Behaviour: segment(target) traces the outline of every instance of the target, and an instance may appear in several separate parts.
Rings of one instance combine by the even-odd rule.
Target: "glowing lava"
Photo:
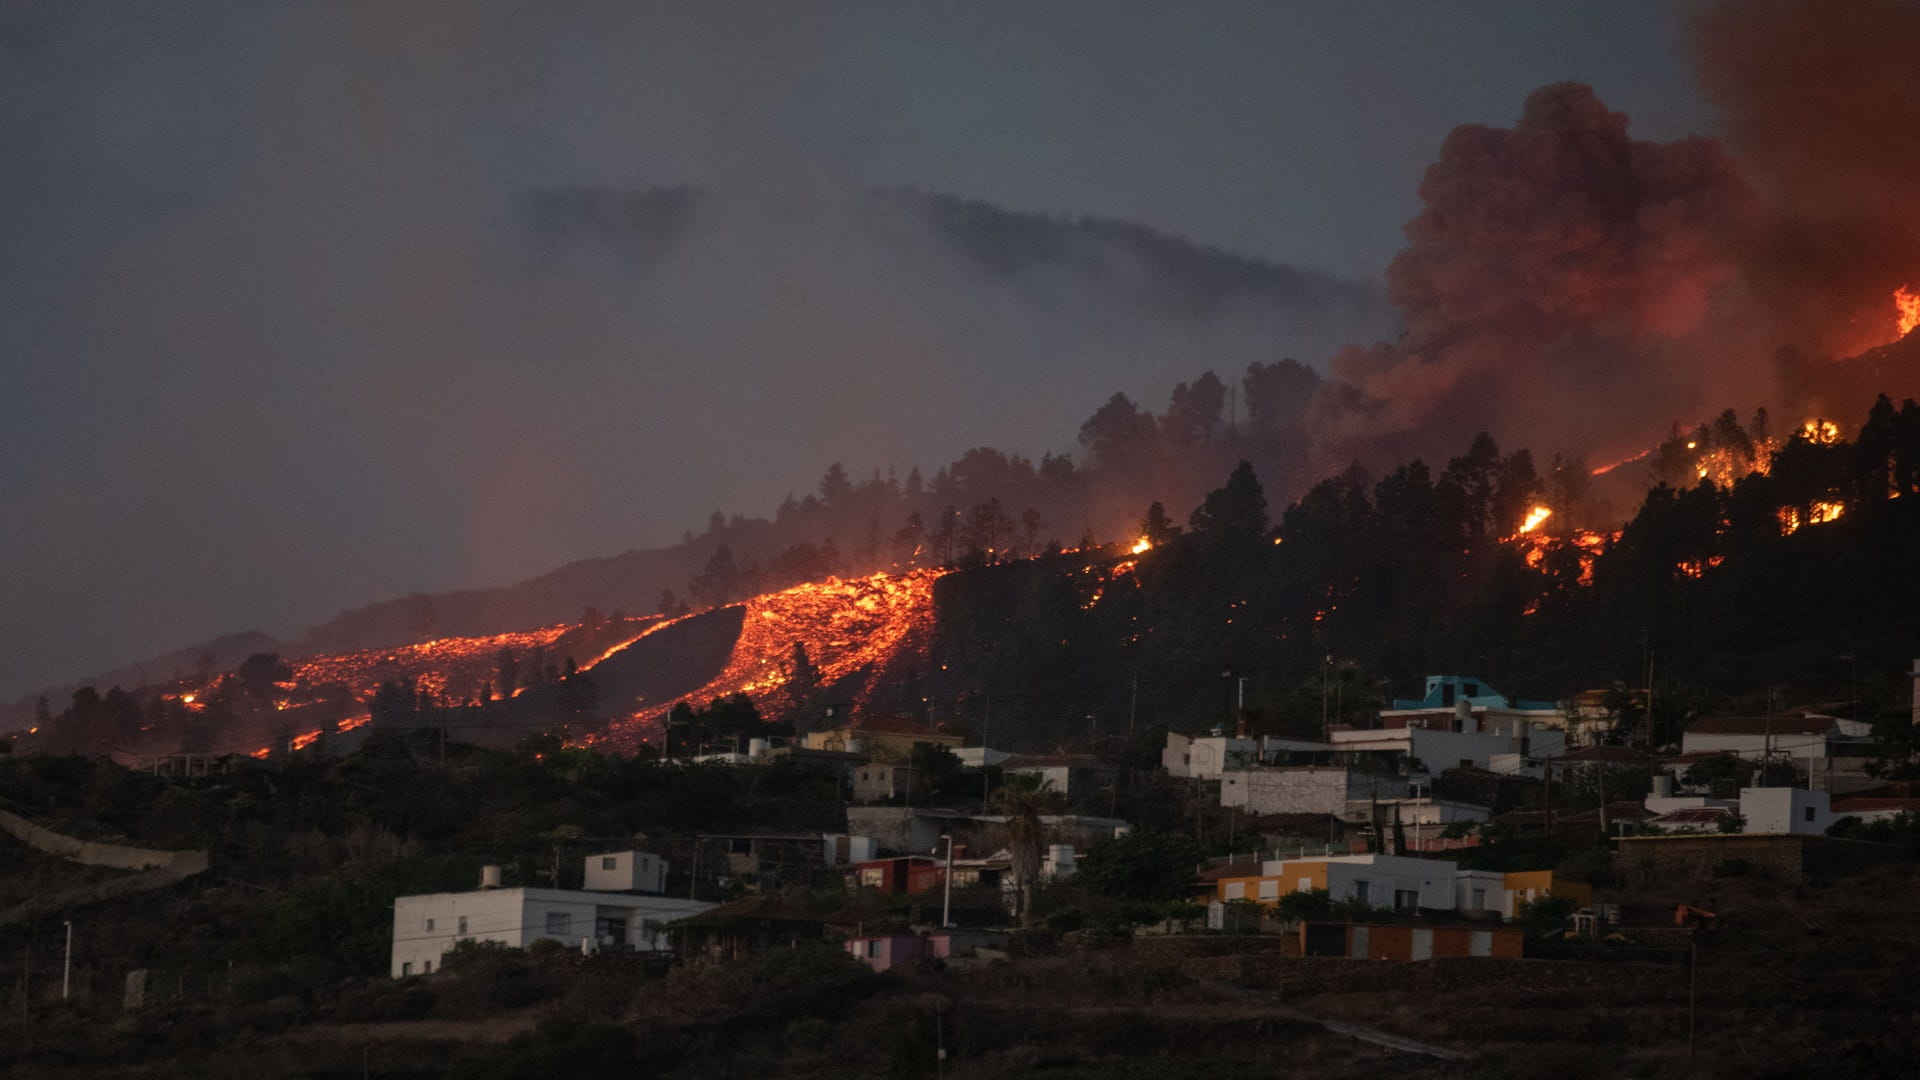
[[[794,645],[803,645],[823,687],[858,674],[879,675],[901,664],[911,664],[924,658],[933,621],[933,584],[945,571],[924,568],[904,575],[877,574],[866,577],[803,585],[746,600],[742,628],[725,668],[715,679],[683,699],[698,702],[742,692],[761,701],[780,691],[790,679]],[[630,743],[658,720],[674,702],[664,701],[647,706],[610,726],[608,742]],[[865,705],[862,695],[856,695],[855,705]]]

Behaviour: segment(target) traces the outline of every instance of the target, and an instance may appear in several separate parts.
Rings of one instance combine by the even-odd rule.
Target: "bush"
[[[1326,919],[1333,915],[1334,905],[1329,892],[1325,889],[1313,889],[1308,891],[1288,893],[1280,898],[1277,907],[1278,915],[1290,920]]]

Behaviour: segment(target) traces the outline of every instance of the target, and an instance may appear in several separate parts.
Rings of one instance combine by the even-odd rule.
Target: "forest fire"
[[[1805,525],[1825,524],[1839,519],[1845,513],[1845,505],[1837,501],[1815,501],[1807,509],[1804,519],[1799,507],[1783,507],[1778,512],[1782,535],[1791,535]]]
[[[1151,540],[1146,536],[1142,536],[1129,548],[1129,553],[1136,556],[1144,553],[1150,550],[1153,546]]]
[[[1903,286],[1894,293],[1894,300],[1896,308],[1896,318],[1899,334],[1903,338],[1920,327],[1920,291],[1915,291]]]
[[[1543,505],[1535,505],[1528,513],[1527,517],[1518,529],[1518,533],[1523,535],[1531,533],[1547,520],[1554,512],[1551,508]]]

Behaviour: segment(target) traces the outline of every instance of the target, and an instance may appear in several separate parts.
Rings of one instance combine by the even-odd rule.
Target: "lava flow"
[[[856,676],[867,677],[853,699],[861,706],[877,682],[892,670],[924,660],[933,620],[933,585],[946,570],[921,569],[902,575],[882,574],[803,585],[745,600],[743,625],[723,671],[685,700],[703,701],[743,692],[758,701],[779,693],[791,678],[794,646],[803,646],[824,688]],[[665,701],[648,705],[611,724],[602,738],[616,744],[630,744],[658,722],[673,702]]]

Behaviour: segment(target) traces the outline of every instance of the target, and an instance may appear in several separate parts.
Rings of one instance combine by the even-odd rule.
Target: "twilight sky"
[[[1089,4],[72,4],[0,3],[0,696],[243,628],[290,636],[344,608],[412,592],[507,583],[582,557],[672,541],[714,509],[763,514],[786,492],[809,490],[826,465],[933,467],[982,442],[1031,455],[1071,449],[1080,422],[1115,389],[1157,406],[1174,381],[1288,354],[1321,365],[1340,342],[1394,327],[1309,325],[1281,312],[1226,314],[1202,326],[1167,324],[1071,284],[1043,294],[981,281],[925,237],[877,229],[857,193],[894,184],[988,201],[1012,210],[1120,218],[1247,255],[1371,281],[1398,249],[1422,173],[1456,123],[1511,124],[1529,90],[1560,79],[1588,82],[1648,140],[1714,131],[1714,116],[1688,83],[1679,6],[1663,2]],[[518,209],[531,190],[588,185],[698,185],[720,196],[670,262],[644,273],[591,254],[556,257],[533,242]]]

